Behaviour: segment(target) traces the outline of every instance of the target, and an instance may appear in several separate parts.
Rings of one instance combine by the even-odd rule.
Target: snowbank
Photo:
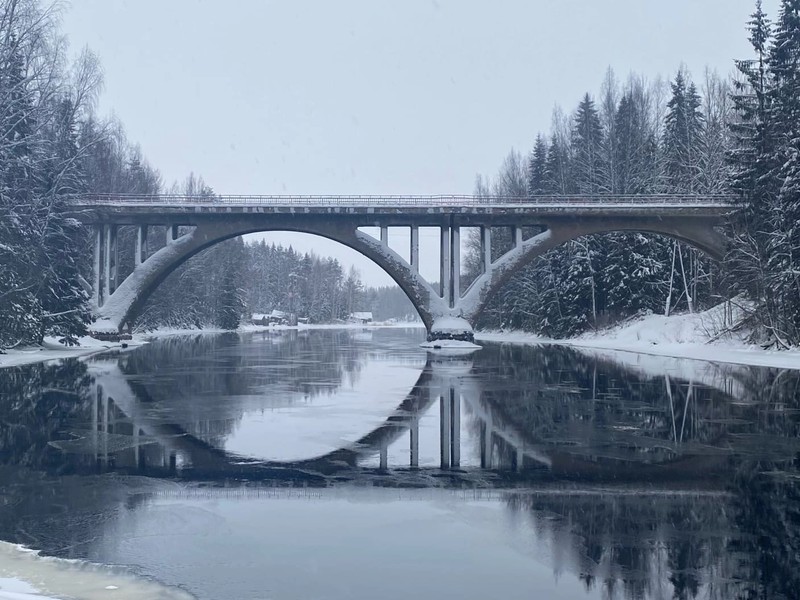
[[[45,338],[45,342],[40,346],[17,348],[6,350],[4,354],[0,354],[0,368],[16,366],[40,362],[85,356],[117,348],[122,348],[122,344],[131,345],[136,345],[136,340],[123,342],[110,342],[100,341],[88,336],[80,337],[78,346],[66,346],[60,343],[54,338]]]
[[[800,349],[787,351],[765,350],[759,346],[744,342],[746,335],[722,334],[722,305],[701,313],[677,315],[668,317],[661,315],[649,315],[636,318],[609,329],[588,333],[573,339],[554,340],[523,332],[476,332],[476,339],[487,341],[532,344],[557,344],[585,348],[602,349],[707,361],[796,369],[800,369]]]

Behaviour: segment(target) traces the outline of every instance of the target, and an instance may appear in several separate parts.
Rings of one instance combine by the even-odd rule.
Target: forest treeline
[[[782,0],[776,22],[770,22],[759,1],[746,27],[754,55],[735,61],[735,72],[729,79],[707,71],[698,85],[682,67],[669,83],[633,75],[621,83],[610,70],[596,98],[587,93],[569,117],[556,109],[550,133],[538,135],[527,157],[512,150],[494,179],[477,178],[475,194],[520,197],[544,194],[727,194],[738,204],[727,230],[732,242],[723,265],[715,264],[692,248],[666,238],[638,233],[595,235],[572,241],[534,260],[495,297],[479,326],[521,328],[556,337],[570,336],[643,312],[693,311],[730,298],[740,298],[748,309],[746,322],[737,324],[752,330],[754,339],[780,348],[800,344],[800,76],[800,0]],[[470,282],[480,271],[480,242],[475,231],[469,240],[465,279]],[[510,233],[493,237],[494,255],[511,246]]]
[[[37,0],[0,0],[0,349],[41,342],[47,334],[73,344],[91,324],[92,233],[67,214],[69,195],[83,193],[120,193],[155,194],[167,192],[206,195],[215,193],[201,178],[191,175],[183,182],[165,186],[157,169],[149,164],[138,146],[127,140],[123,126],[116,119],[99,117],[95,108],[102,89],[102,71],[97,57],[87,48],[71,61],[68,45],[60,29],[60,3],[46,4]],[[248,246],[238,239],[217,245],[179,267],[149,300],[138,323],[145,328],[163,325],[236,327],[249,309],[267,309],[262,283],[266,268],[253,262],[269,258],[263,246]],[[414,313],[410,301],[400,307],[393,289],[365,290],[356,273],[344,273],[339,262],[299,255],[290,249],[274,248],[272,252],[285,258],[297,283],[298,311],[309,287],[321,295],[307,306],[311,320],[329,320],[346,317],[347,311],[377,309],[378,313],[394,312],[387,307],[395,305],[397,317]],[[134,227],[119,228],[119,279],[124,279],[133,269]],[[155,227],[149,239],[151,253],[165,244],[166,231]],[[284,274],[279,269],[269,281],[285,281]],[[275,308],[290,306],[290,301],[276,298]],[[292,293],[289,286],[280,288],[285,295]]]
[[[697,82],[683,67],[667,82],[633,75],[621,82],[609,71],[596,97],[587,92],[571,115],[556,110],[551,130],[536,137],[528,156],[512,151],[494,179],[477,178],[476,194],[521,197],[540,194],[729,194],[744,202],[729,224],[730,252],[722,268],[693,249],[666,238],[636,233],[592,236],[576,240],[539,257],[497,294],[478,326],[524,328],[560,338],[647,311],[697,310],[732,297],[747,299],[753,308],[747,324],[761,341],[781,346],[800,345],[800,272],[798,268],[800,195],[797,170],[800,166],[800,0],[781,0],[779,15],[771,24],[758,2],[747,29],[754,54],[736,61],[732,78],[707,73]],[[39,0],[0,0],[0,348],[39,342],[48,334],[72,343],[87,330],[92,318],[89,304],[92,258],[90,232],[66,212],[70,194],[91,192],[152,194],[170,192],[212,196],[214,190],[195,175],[169,187],[128,138],[119,122],[96,115],[96,103],[103,84],[98,58],[85,49],[72,61],[59,24],[59,4],[45,4]],[[207,249],[175,270],[150,298],[136,325],[147,328],[161,325],[234,327],[250,312],[289,311],[318,322],[336,321],[357,310],[372,310],[379,319],[413,313],[399,288],[368,290],[336,261],[264,243],[248,244],[236,238]],[[119,279],[133,270],[133,227],[119,228]],[[467,283],[479,273],[478,239],[469,236],[463,276]],[[492,236],[495,255],[510,245],[510,233]],[[152,252],[167,239],[155,228],[150,237]]]

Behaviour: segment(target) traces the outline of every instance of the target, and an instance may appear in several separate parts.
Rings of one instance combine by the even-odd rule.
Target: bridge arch
[[[633,233],[652,234],[671,238],[697,249],[716,261],[722,261],[726,253],[728,243],[727,238],[708,223],[701,221],[696,223],[684,222],[677,225],[672,222],[661,223],[653,220],[638,222],[633,219],[621,221],[582,223],[578,222],[550,223],[545,231],[526,240],[519,240],[515,247],[501,257],[480,275],[466,291],[463,317],[473,325],[499,290],[520,270],[544,254],[569,242],[586,236],[619,233]]]
[[[283,221],[279,223],[255,222],[251,219],[218,224],[199,224],[191,231],[173,240],[168,241],[167,245],[155,252],[125,278],[103,304],[97,307],[98,319],[92,329],[98,331],[120,331],[138,316],[147,300],[163,281],[182,264],[202,251],[224,241],[242,235],[273,231],[286,231],[315,235],[337,242],[358,252],[371,260],[385,271],[405,293],[417,311],[426,327],[430,330],[434,320],[434,309],[443,301],[433,288],[396,253],[370,236],[354,229],[308,225],[291,225]]]

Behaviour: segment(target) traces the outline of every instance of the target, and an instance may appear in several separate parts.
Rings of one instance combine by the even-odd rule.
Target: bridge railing
[[[340,206],[363,207],[490,206],[525,205],[548,207],[573,206],[636,206],[649,205],[672,206],[723,206],[735,203],[734,197],[722,195],[691,195],[661,194],[625,195],[540,195],[520,197],[513,196],[437,195],[180,195],[172,194],[150,195],[124,194],[82,194],[70,197],[72,204],[104,206],[114,205],[127,206],[177,206],[182,205],[239,206],[304,207],[333,207]]]

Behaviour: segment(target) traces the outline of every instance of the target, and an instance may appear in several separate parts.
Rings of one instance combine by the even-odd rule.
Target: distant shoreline
[[[175,335],[216,334],[229,332],[242,333],[294,330],[329,329],[354,329],[358,330],[388,328],[425,328],[421,321],[402,323],[382,323],[360,324],[347,323],[335,324],[321,324],[290,326],[285,325],[265,326],[246,324],[235,330],[226,330],[214,328],[195,329],[163,328],[134,334],[133,339],[119,342],[109,342],[97,340],[89,336],[80,337],[78,346],[69,347],[59,343],[53,338],[47,338],[42,345],[11,349],[0,355],[0,369],[72,358],[83,358],[107,351],[144,345],[153,339]]]

